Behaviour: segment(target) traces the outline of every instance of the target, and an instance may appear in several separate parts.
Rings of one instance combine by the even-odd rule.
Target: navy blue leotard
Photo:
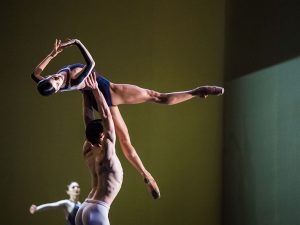
[[[102,75],[98,74],[93,68],[92,72],[96,72],[96,80],[97,80],[98,85],[99,89],[102,93],[108,105],[108,106],[112,106],[112,103],[110,91],[110,81],[105,78]],[[73,69],[78,67],[83,68],[85,65],[78,63],[74,64],[73,64],[65,66],[58,71],[58,73],[63,71],[67,72],[68,76],[67,81],[65,87],[61,89],[61,91],[65,91],[72,90],[72,86],[77,84],[73,84],[74,81],[76,82],[76,80],[72,80],[72,78],[70,81],[69,71]],[[92,91],[88,90],[84,90],[84,92],[88,98],[94,109],[95,108],[97,111],[97,104],[93,94]]]
[[[72,211],[68,216],[67,221],[67,225],[75,225],[75,220],[76,214],[79,209],[81,204],[80,203],[76,203],[75,202],[74,207]]]
[[[86,62],[86,66],[83,65],[78,63],[65,66],[58,71],[58,73],[63,71],[67,72],[67,79],[66,83],[64,87],[59,90],[61,91],[65,91],[78,90],[78,85],[82,83],[85,78],[92,72],[96,72],[96,79],[100,90],[104,96],[108,105],[108,106],[112,106],[112,103],[110,91],[110,81],[109,81],[95,71],[94,68],[95,63],[87,50],[78,39],[73,44],[77,46],[81,52]],[[71,70],[77,67],[84,68],[83,70],[76,79],[71,79],[70,76],[70,70]],[[84,91],[88,97],[93,107],[97,110],[97,105],[93,95],[91,91],[87,90],[84,90]],[[44,81],[42,80],[40,81],[35,75],[34,71],[31,76],[34,81],[38,83]]]

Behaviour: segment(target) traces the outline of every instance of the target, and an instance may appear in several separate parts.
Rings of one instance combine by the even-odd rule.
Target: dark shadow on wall
[[[225,80],[228,81],[247,74],[293,58],[300,55],[300,3],[296,0],[254,0],[250,1],[228,0],[226,4],[225,61]]]

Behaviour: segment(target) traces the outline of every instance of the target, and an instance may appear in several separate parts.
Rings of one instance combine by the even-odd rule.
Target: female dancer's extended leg
[[[112,101],[113,105],[128,104],[137,104],[147,102],[151,102],[170,105],[177,104],[189,100],[194,97],[200,97],[205,98],[209,95],[221,95],[224,93],[224,89],[222,87],[214,86],[201,86],[197,88],[191,90],[175,92],[166,93],[162,93],[152,90],[142,88],[135,85],[127,84],[115,84],[111,83],[110,92],[111,90]]]

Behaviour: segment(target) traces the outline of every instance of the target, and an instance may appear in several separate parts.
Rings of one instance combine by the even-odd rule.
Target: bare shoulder
[[[68,199],[63,199],[65,200],[60,200],[59,202],[65,205],[68,205],[72,202]]]
[[[75,203],[68,199],[65,200],[65,205],[68,206],[73,206],[74,204]]]
[[[64,199],[64,200],[59,201],[59,207],[63,208],[67,210],[68,210],[68,209],[73,207],[74,203],[68,199]]]
[[[62,199],[64,200],[59,200],[59,201],[52,203],[59,207],[66,207],[70,205],[70,200],[66,199]]]

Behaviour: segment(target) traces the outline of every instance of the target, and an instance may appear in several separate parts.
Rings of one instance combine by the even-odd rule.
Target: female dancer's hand
[[[34,214],[36,212],[37,206],[33,204],[33,206],[32,204],[29,210],[31,214]]]
[[[73,45],[77,42],[77,43],[80,42],[78,39],[73,39],[67,38],[65,42],[61,43],[61,47],[64,48],[69,47]]]
[[[62,45],[61,40],[56,39],[54,43],[53,49],[50,54],[52,57],[56,57],[58,53],[59,54],[61,51],[62,53],[63,47],[60,45]]]

